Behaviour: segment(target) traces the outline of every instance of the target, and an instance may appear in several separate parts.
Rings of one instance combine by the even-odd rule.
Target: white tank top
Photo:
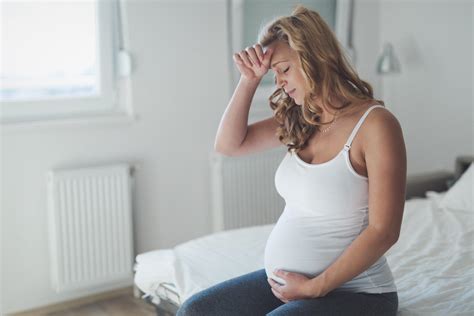
[[[264,263],[267,276],[283,284],[286,282],[272,273],[276,268],[303,274],[309,277],[317,276],[336,260],[352,242],[368,226],[368,178],[357,174],[350,163],[349,154],[352,141],[361,125],[371,110],[377,107],[386,108],[381,105],[374,105],[366,111],[354,128],[342,150],[332,160],[318,164],[305,163],[294,151],[285,155],[275,174],[275,184],[277,191],[284,199],[286,203],[284,210],[269,236],[265,247]],[[385,257],[384,256],[362,273],[333,291],[341,290],[355,292],[378,293],[393,292],[397,290],[392,274]]]

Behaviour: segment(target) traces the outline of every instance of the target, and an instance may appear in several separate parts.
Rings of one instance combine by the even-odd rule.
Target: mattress
[[[192,240],[181,244],[172,249],[161,249],[140,254],[136,257],[134,282],[140,290],[150,297],[154,304],[158,304],[164,299],[170,299],[174,304],[179,304],[195,293],[201,290],[227,279],[238,276],[263,267],[263,253],[266,241],[274,225],[270,224],[224,231]],[[178,294],[169,293],[173,291]]]
[[[409,200],[405,209],[401,233],[398,241],[386,254],[388,262],[392,269],[398,290],[399,298],[399,315],[474,315],[474,248],[473,244],[474,236],[474,210],[463,211],[438,208],[439,199],[445,194],[427,191],[428,198]]]
[[[136,256],[134,267],[134,283],[144,294],[143,298],[149,298],[152,303],[156,305],[160,305],[162,299],[170,301],[178,306],[182,303],[175,285],[174,271],[175,257],[173,249],[161,249],[140,254]]]
[[[385,255],[392,270],[398,290],[399,302],[399,315],[474,315],[474,269],[473,265],[474,251],[473,247],[474,233],[474,210],[465,211],[442,209],[438,204],[445,192],[427,191],[427,198],[414,198],[405,202],[405,210],[399,240]],[[179,304],[199,291],[230,278],[263,268],[263,254],[266,241],[273,227],[272,224],[227,231],[201,237],[179,245],[172,249],[159,250],[141,254],[137,258],[135,282],[141,290],[154,298],[156,302],[167,298],[162,285],[171,285],[177,297],[169,299]]]

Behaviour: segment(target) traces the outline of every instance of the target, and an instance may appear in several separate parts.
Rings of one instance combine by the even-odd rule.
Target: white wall
[[[45,305],[86,294],[57,295],[50,287],[45,173],[52,168],[64,164],[110,161],[136,161],[142,166],[137,175],[137,194],[134,207],[135,252],[139,253],[154,249],[172,247],[179,243],[211,231],[208,153],[213,150],[215,132],[228,101],[229,91],[225,27],[226,23],[224,0],[168,1],[128,1],[125,9],[130,27],[129,46],[137,67],[132,77],[133,105],[140,120],[128,123],[83,123],[2,129],[2,205],[2,262],[2,312],[6,313]],[[464,1],[457,5],[439,4],[427,5],[427,1],[418,0],[395,5],[393,1],[358,1],[356,5],[355,36],[359,75],[373,85],[377,97],[386,97],[386,105],[396,113],[403,126],[407,145],[409,173],[443,169],[452,170],[455,156],[472,152],[472,6]],[[381,39],[392,41],[399,56],[404,71],[400,76],[382,80],[375,72],[375,59],[381,49]]]
[[[397,116],[403,128],[407,150],[408,166],[408,173],[454,168],[454,159],[457,155],[474,154],[473,117],[474,113],[473,96],[473,13],[474,2],[465,0],[439,1],[418,0],[406,1],[385,1],[380,5],[380,20],[381,42],[392,42],[399,57],[402,67],[402,72],[399,76],[388,77],[383,80],[383,90],[386,104]]]
[[[169,247],[188,239],[205,234],[211,230],[209,215],[210,204],[208,156],[213,147],[215,134],[221,115],[227,104],[229,92],[226,39],[225,1],[219,0],[193,1],[128,1],[125,9],[130,27],[130,50],[137,66],[132,78],[133,106],[140,119],[136,122],[99,124],[82,123],[2,129],[2,281],[3,313],[10,312],[52,303],[84,294],[58,295],[51,288],[49,265],[46,189],[46,172],[52,168],[65,164],[111,161],[127,161],[138,162],[141,168],[137,173],[137,192],[134,214],[135,249],[137,253],[161,247]]]

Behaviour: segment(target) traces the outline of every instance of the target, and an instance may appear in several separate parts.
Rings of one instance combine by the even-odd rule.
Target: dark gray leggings
[[[275,316],[280,315],[362,315],[366,316],[375,315],[379,316],[388,315],[396,315],[398,307],[398,296],[396,292],[378,294],[343,292],[331,292],[321,298],[296,300],[285,303],[279,300],[272,292],[264,268],[247,274],[230,279],[215,285],[195,294],[187,299],[178,310],[176,316],[182,316],[217,315],[221,316],[234,315],[248,315],[252,316],[265,315]]]

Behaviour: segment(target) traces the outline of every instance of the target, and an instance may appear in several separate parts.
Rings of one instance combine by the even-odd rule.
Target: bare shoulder
[[[376,151],[378,146],[379,154],[384,155],[383,148],[401,149],[404,148],[403,132],[399,121],[395,115],[391,111],[386,108],[382,108],[378,107],[371,110],[364,123],[361,128],[363,143],[363,149],[365,154],[371,148]]]
[[[383,131],[388,132],[396,132],[397,130],[401,130],[401,125],[396,117],[391,111],[386,108],[377,107],[377,108],[372,109],[368,116],[366,118],[364,124],[364,128],[369,135],[374,133]]]

